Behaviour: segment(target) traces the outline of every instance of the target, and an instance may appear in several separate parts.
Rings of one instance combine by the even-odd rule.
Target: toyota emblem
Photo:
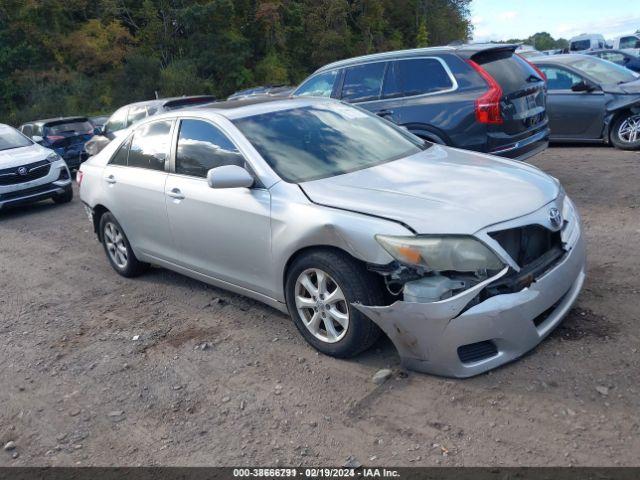
[[[19,167],[17,171],[19,175],[23,176],[27,174],[28,172],[27,168],[23,166],[24,167]]]
[[[549,217],[551,225],[555,228],[559,228],[562,225],[563,221],[562,216],[560,212],[556,207],[550,209],[549,213]]]

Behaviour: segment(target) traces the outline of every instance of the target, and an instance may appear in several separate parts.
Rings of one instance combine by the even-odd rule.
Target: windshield
[[[379,118],[352,107],[337,103],[329,105],[310,106],[271,112],[234,120],[234,124],[242,132],[279,176],[289,182],[296,183],[334,176],[377,165],[417,153],[425,147],[420,140],[402,132]]]
[[[0,151],[29,146],[34,143],[14,128],[7,126],[0,126]]]
[[[592,78],[598,83],[603,84],[616,84],[630,82],[635,80],[640,77],[639,75],[626,68],[598,58],[588,57],[570,63],[572,66]]]

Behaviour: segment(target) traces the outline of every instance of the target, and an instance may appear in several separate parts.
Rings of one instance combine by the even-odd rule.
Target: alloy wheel
[[[305,326],[315,337],[324,342],[333,343],[340,341],[346,335],[349,325],[349,310],[347,301],[341,288],[331,276],[322,270],[313,268],[303,271],[296,280],[295,291],[295,302],[297,311]]]
[[[640,115],[635,115],[629,117],[622,122],[618,130],[618,136],[620,140],[626,143],[634,143],[640,139]]]
[[[128,250],[124,240],[124,236],[117,225],[111,222],[105,223],[104,234],[105,244],[109,255],[111,259],[119,268],[123,269],[127,267],[128,259]]]

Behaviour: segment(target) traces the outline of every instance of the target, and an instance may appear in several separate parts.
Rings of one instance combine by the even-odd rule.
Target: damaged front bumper
[[[451,298],[430,303],[412,303],[398,301],[389,306],[368,306],[353,304],[356,308],[377,324],[393,342],[398,351],[404,366],[412,370],[446,376],[463,378],[479,374],[516,359],[535,347],[557,326],[573,305],[584,283],[586,266],[586,255],[584,241],[580,232],[571,247],[556,265],[519,292],[492,296],[464,311],[470,301],[484,288],[507,274],[508,268],[484,282]]]

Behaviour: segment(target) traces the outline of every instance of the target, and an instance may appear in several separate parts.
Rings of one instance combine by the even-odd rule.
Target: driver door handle
[[[377,116],[384,117],[391,116],[395,113],[394,112],[393,110],[384,109],[377,112],[376,113]]]
[[[115,179],[114,175],[110,175],[106,177],[105,176],[105,181],[110,184],[114,184],[116,183],[116,179]]]
[[[183,195],[179,188],[172,188],[167,194],[168,196],[177,200],[182,200],[185,198],[184,193]]]

